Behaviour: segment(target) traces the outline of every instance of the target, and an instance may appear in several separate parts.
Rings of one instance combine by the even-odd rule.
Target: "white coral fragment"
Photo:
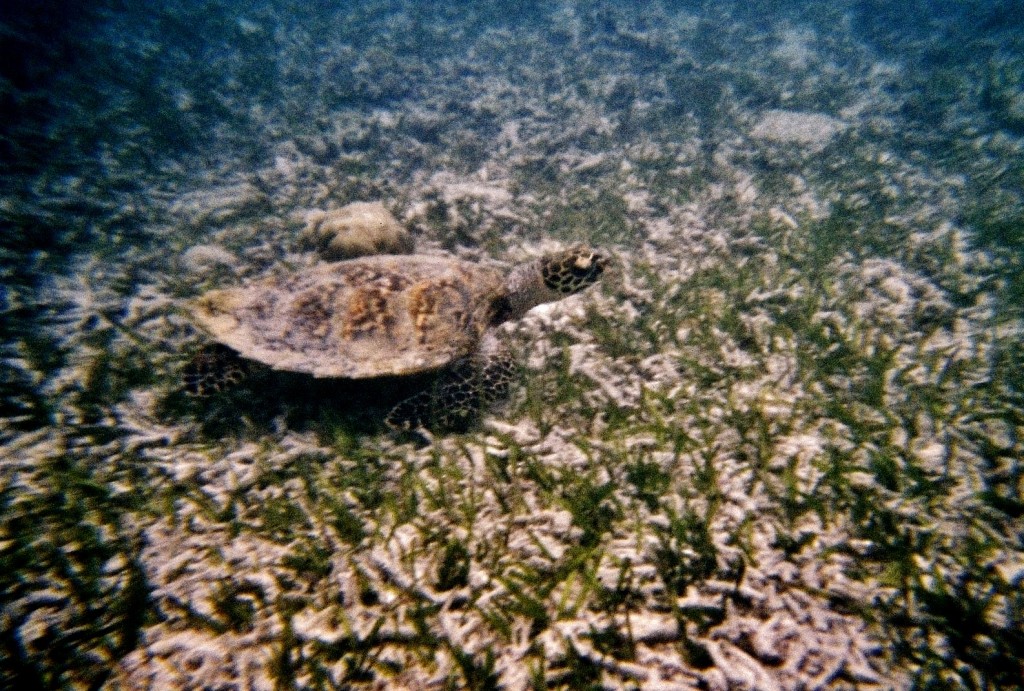
[[[750,133],[752,137],[780,143],[793,143],[803,145],[814,151],[824,148],[832,138],[846,129],[848,125],[840,120],[825,114],[782,110],[770,110],[755,124]]]

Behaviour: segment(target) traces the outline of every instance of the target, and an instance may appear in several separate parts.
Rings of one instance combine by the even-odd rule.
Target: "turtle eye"
[[[601,253],[585,248],[575,248],[551,257],[542,262],[541,271],[544,283],[549,289],[564,295],[569,295],[577,292],[595,283],[604,270],[607,260]]]

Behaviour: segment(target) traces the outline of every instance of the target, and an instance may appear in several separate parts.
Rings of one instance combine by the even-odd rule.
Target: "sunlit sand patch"
[[[755,124],[750,133],[752,137],[780,143],[801,144],[814,151],[824,148],[831,139],[848,127],[847,123],[826,114],[818,113],[781,110],[770,110]]]

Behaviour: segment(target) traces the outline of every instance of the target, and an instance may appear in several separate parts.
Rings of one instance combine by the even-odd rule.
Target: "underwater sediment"
[[[495,3],[378,2],[351,7],[169,3],[156,12],[101,4],[58,22],[45,6],[3,18],[18,54],[3,71],[2,302],[0,548],[3,606],[0,686],[15,688],[573,688],[746,689],[1020,688],[1023,640],[1021,304],[1024,60],[1009,3],[979,3],[914,20],[883,2],[789,3],[528,4],[513,12]],[[183,307],[205,291],[311,267],[344,228],[351,203],[382,203],[393,248],[432,254],[514,263],[580,242],[602,248],[615,258],[599,286],[496,329],[525,362],[510,397],[467,431],[407,440],[382,424],[396,391],[261,373],[222,395],[197,400],[183,394],[182,371],[206,343]]]

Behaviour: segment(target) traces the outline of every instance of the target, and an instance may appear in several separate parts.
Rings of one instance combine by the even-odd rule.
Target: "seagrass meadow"
[[[1020,689],[1024,684],[1024,44],[1020,2],[654,2],[323,2],[173,0],[151,7],[109,0],[69,8],[48,2],[0,11],[0,594],[0,687],[15,689],[747,689]],[[382,203],[422,253],[513,264],[581,242],[611,257],[599,285],[495,329],[521,361],[511,393],[466,429],[400,436],[382,422],[390,406],[422,380],[341,381],[262,371],[206,399],[185,395],[182,373],[208,343],[186,306],[203,292],[311,267],[322,260],[302,239],[330,213],[354,202]]]

